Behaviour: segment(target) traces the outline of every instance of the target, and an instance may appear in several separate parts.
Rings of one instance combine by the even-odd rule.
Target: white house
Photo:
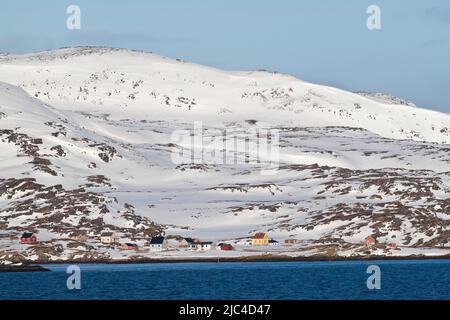
[[[151,252],[152,251],[161,251],[165,249],[166,247],[166,242],[165,237],[157,236],[159,237],[152,237],[149,244]]]
[[[101,243],[106,244],[113,244],[117,242],[117,238],[114,232],[103,232],[100,237]]]
[[[279,245],[279,242],[273,239],[270,239],[269,242],[269,246],[275,246]]]
[[[196,242],[191,244],[191,249],[197,251],[210,251],[212,248],[212,242]]]
[[[194,239],[190,238],[181,238],[183,239],[179,240],[179,247],[184,248],[190,248],[192,244],[193,243],[195,242]]]

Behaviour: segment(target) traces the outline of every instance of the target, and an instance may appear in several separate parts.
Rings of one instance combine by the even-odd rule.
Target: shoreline
[[[399,256],[375,256],[341,257],[318,256],[304,257],[276,256],[265,255],[258,256],[226,257],[185,258],[153,258],[118,260],[103,259],[97,260],[62,260],[54,261],[36,260],[28,266],[36,265],[39,266],[45,265],[76,264],[151,264],[174,263],[235,263],[244,262],[248,263],[255,262],[331,262],[354,261],[386,261],[409,260],[450,260],[450,255],[432,256],[419,255]]]
[[[145,264],[158,264],[205,263],[233,263],[280,262],[334,262],[357,261],[363,262],[370,261],[397,261],[420,260],[450,260],[450,255],[434,256],[415,255],[403,256],[375,256],[341,257],[315,256],[307,257],[274,256],[265,255],[259,256],[228,257],[220,258],[215,258],[211,257],[205,258],[153,258],[130,260],[75,260],[62,260],[54,261],[38,260],[18,266],[0,266],[0,273],[7,272],[48,272],[52,271],[44,266],[49,265],[69,265],[104,264],[108,265]]]
[[[40,264],[36,264],[32,263],[34,264],[26,264],[18,266],[0,266],[0,273],[7,272],[48,272],[52,271],[44,267]]]

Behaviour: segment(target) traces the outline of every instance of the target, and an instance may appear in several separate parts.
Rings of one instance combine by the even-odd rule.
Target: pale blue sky
[[[321,0],[271,0],[131,0],[125,1],[103,0],[42,0],[38,1],[16,0],[12,1],[2,1],[0,15],[0,51],[18,53],[46,50],[65,46],[88,45],[101,45],[150,51],[171,57],[231,70],[268,69],[288,73],[308,81],[332,85],[352,91],[362,90],[384,92],[412,100],[418,105],[450,113],[450,2],[446,0]],[[82,12],[82,30],[71,31],[66,29],[66,7],[71,4],[80,5]],[[382,31],[369,31],[366,27],[366,8],[372,4],[380,5],[382,16]]]

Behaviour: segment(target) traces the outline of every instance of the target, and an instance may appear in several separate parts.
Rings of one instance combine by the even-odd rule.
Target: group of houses
[[[235,249],[233,245],[230,243],[221,242],[216,244],[211,241],[202,241],[197,239],[187,238],[182,238],[179,242],[179,247],[189,249],[193,251],[209,251],[215,248],[218,250],[227,251],[231,251]],[[259,232],[245,242],[245,245],[260,246],[279,245],[278,241],[269,238],[268,233]],[[162,251],[168,248],[166,236],[157,236],[151,238],[148,242],[148,248],[152,251]],[[99,238],[101,243],[108,246],[119,244],[119,237],[112,231],[106,231],[101,233]],[[38,244],[38,237],[36,233],[32,232],[24,232],[20,239],[21,244]],[[121,243],[121,249],[124,250],[136,251],[140,247],[135,243],[129,242]],[[83,242],[86,241],[86,237],[83,233],[75,232],[68,239],[79,242]],[[298,241],[291,239],[284,242],[287,244],[294,244]]]
[[[181,241],[180,247],[188,248],[194,251],[208,251],[213,249],[214,243],[212,242],[206,242],[190,238],[183,238]],[[270,246],[279,245],[279,242],[270,238],[268,233],[259,232],[245,242],[245,245],[256,246]],[[159,236],[151,238],[149,245],[151,251],[161,251],[167,248],[166,244],[165,237]],[[110,244],[117,243],[117,239],[113,232],[107,232],[102,234],[101,241],[104,244]],[[367,236],[364,240],[364,245],[369,248],[378,245],[377,240],[372,236]],[[228,243],[219,243],[215,246],[218,250],[229,251],[234,250],[233,245]],[[284,241],[284,245],[295,245],[301,242],[297,239],[290,238]],[[128,250],[136,250],[137,248],[136,244],[125,243],[124,248]],[[397,249],[397,243],[387,243],[386,246],[390,249]],[[31,233],[27,235],[32,238],[30,241],[36,241],[35,235]]]
[[[364,240],[364,245],[368,248],[370,248],[376,246],[378,243],[376,239],[372,236],[367,236]],[[395,243],[386,243],[388,244],[384,244],[387,248],[392,249],[397,249],[397,244]]]
[[[187,238],[182,238],[179,242],[179,247],[200,252],[213,250],[213,248],[224,251],[231,251],[235,249],[232,244],[223,242],[216,244],[210,241],[201,241],[197,239]],[[268,233],[258,232],[251,238],[246,240],[244,244],[251,246],[268,246],[279,245],[278,241],[270,238]],[[151,238],[148,242],[148,248],[152,251],[162,251],[168,249],[167,240],[165,236],[157,236]],[[100,242],[105,245],[115,245],[119,244],[119,240],[115,233],[111,231],[101,233],[100,238]],[[23,232],[23,233],[20,239],[21,244],[33,245],[38,243],[38,236],[35,232]],[[376,247],[378,243],[375,237],[371,236],[367,236],[364,240],[364,246],[368,248]],[[122,250],[136,251],[140,249],[136,243],[127,242],[120,245]],[[76,233],[69,237],[72,241],[84,242],[86,239],[85,235],[80,233]],[[300,243],[299,240],[290,238],[284,241],[284,245],[294,245]],[[390,249],[397,249],[397,243],[386,243],[381,245]]]
[[[189,249],[193,251],[208,251],[213,249],[214,243],[212,242],[206,242],[195,239],[189,238],[183,238],[177,242],[179,242],[178,246],[181,248],[185,248]],[[149,251],[162,251],[168,249],[168,242],[166,237],[162,236],[157,236],[151,238],[148,243]],[[118,242],[116,236],[111,232],[106,232],[101,234],[101,243],[108,245],[114,244]],[[234,250],[234,247],[230,244],[220,243],[215,247],[219,250]],[[126,243],[122,245],[122,249],[127,250],[138,250],[138,246],[133,243]]]
[[[200,252],[213,250],[214,246],[218,250],[227,251],[231,251],[235,249],[232,244],[223,242],[216,245],[210,241],[202,241],[190,238],[182,238],[179,243],[179,247],[188,249]],[[276,240],[270,239],[268,233],[258,232],[250,239],[246,240],[245,245],[258,246],[270,246],[279,244]],[[161,236],[151,237],[148,243],[149,251],[162,251],[168,249],[166,237]],[[119,239],[114,232],[110,231],[101,233],[100,238],[100,242],[105,245],[115,245],[119,243]],[[38,237],[36,233],[32,232],[23,232],[23,233],[20,239],[20,244],[33,245],[38,243]],[[374,236],[367,236],[364,240],[364,245],[368,248],[376,247],[378,244]],[[140,249],[136,243],[126,242],[121,245],[122,250],[136,251]],[[85,235],[81,234],[74,234],[69,238],[74,241],[83,242],[86,240]],[[285,245],[294,245],[299,243],[299,240],[295,239],[286,239],[284,242]],[[389,249],[397,249],[397,244],[395,243],[382,244]]]

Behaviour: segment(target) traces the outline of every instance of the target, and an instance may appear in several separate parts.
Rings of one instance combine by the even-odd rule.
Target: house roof
[[[163,243],[165,239],[165,237],[152,237],[151,242],[150,240],[150,244],[163,244]]]
[[[137,247],[137,244],[131,243],[125,243],[126,246],[133,247]]]
[[[267,234],[265,233],[256,233],[253,238],[256,239],[261,239],[265,238]]]
[[[271,239],[270,238],[269,243],[277,243],[279,242],[273,239]]]
[[[214,243],[212,242],[195,242],[190,245],[196,246],[211,245]]]
[[[194,239],[190,238],[184,238],[184,240],[188,243],[193,243],[194,241]]]
[[[107,237],[112,236],[115,234],[112,232],[104,232],[100,235],[103,237]]]
[[[33,233],[31,232],[25,232],[22,234],[22,238],[31,238],[33,235]]]

